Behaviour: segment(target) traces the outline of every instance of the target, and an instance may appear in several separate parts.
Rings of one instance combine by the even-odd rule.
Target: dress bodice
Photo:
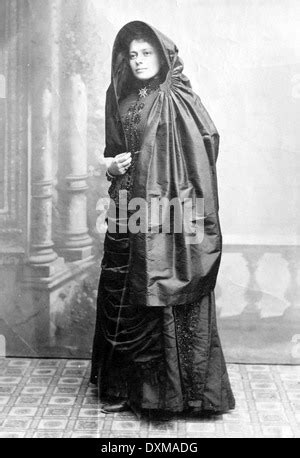
[[[137,159],[143,140],[143,136],[147,122],[148,115],[159,89],[159,82],[155,79],[143,87],[138,87],[120,102],[119,109],[122,126],[126,139],[128,152],[132,152],[132,162],[125,174],[117,176],[113,179],[108,192],[111,198],[118,204],[119,202],[119,193],[122,189],[127,191],[127,200],[130,200],[134,176],[134,172],[136,165]]]

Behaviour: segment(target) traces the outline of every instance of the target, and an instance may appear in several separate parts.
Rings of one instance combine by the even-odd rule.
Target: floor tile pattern
[[[287,438],[300,437],[300,366],[266,365],[250,365],[228,364],[228,371],[237,403],[236,410],[223,415],[206,418],[177,416],[173,418],[147,418],[137,419],[133,413],[129,412],[114,414],[105,414],[101,412],[101,403],[97,400],[97,389],[89,383],[90,362],[85,360],[9,358],[0,358],[0,437],[23,438],[58,438],[87,437],[112,438],[143,437],[147,438],[164,437],[184,438],[193,437],[258,437]]]

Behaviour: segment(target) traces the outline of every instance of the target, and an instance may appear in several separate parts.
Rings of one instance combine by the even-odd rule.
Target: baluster
[[[296,249],[296,247],[288,247],[282,250],[282,257],[287,261],[289,274],[290,274],[290,281],[284,296],[288,301],[290,305],[284,312],[284,316],[290,318],[294,317],[298,323],[299,331],[300,329],[299,321],[300,317],[299,290],[298,282],[297,281],[299,265],[299,250]]]
[[[241,315],[243,316],[247,315],[247,319],[252,318],[255,320],[260,318],[260,312],[258,304],[263,295],[257,282],[256,275],[256,271],[258,267],[260,260],[264,253],[262,252],[260,247],[247,247],[243,250],[241,250],[243,256],[246,261],[246,263],[249,273],[249,278],[245,295],[246,300],[247,304],[243,311]]]

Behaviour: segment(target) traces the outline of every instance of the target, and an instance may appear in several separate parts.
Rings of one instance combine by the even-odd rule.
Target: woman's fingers
[[[119,167],[119,172],[122,174],[124,174],[129,167],[131,163],[131,154],[129,153],[127,154],[117,161],[118,169]]]
[[[123,152],[125,153],[121,153],[115,156],[115,159],[120,159],[127,156],[131,155],[131,153],[129,152]]]
[[[131,162],[131,158],[128,159],[118,164],[122,167],[128,166]]]
[[[121,175],[125,173],[129,167],[131,163],[132,158],[131,157],[131,153],[129,152],[125,152],[115,156],[114,160],[110,166],[109,167],[109,172],[114,175]]]
[[[116,157],[116,161],[120,164],[122,164],[122,165],[129,160],[131,160],[131,153],[123,153],[121,154]]]
[[[128,170],[129,166],[123,166],[125,167],[121,166],[119,170],[122,175],[124,173]]]

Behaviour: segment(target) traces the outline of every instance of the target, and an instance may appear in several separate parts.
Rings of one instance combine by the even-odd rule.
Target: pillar
[[[82,79],[80,74],[76,73],[72,73],[63,77],[61,83],[60,127],[59,144],[58,190],[59,194],[59,205],[61,222],[59,246],[59,253],[68,261],[72,261],[81,260],[91,256],[92,252],[92,240],[88,233],[87,220],[87,199],[86,195],[87,183],[87,93],[85,84]]]
[[[53,184],[52,160],[51,124],[52,102],[52,49],[53,36],[52,29],[53,1],[35,0],[29,2],[29,19],[30,29],[29,46],[30,50],[29,71],[30,75],[29,82],[29,150],[31,150],[31,157],[29,161],[29,178],[31,183],[30,208],[29,218],[30,222],[30,242],[28,262],[35,277],[48,277],[54,274],[56,268],[61,266],[63,260],[59,258],[53,248],[52,233],[52,206]]]

